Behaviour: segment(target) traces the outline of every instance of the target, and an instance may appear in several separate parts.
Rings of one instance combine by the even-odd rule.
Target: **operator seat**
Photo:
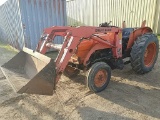
[[[124,28],[122,31],[122,39],[124,39],[129,38],[130,34],[134,31],[134,28]]]
[[[124,54],[127,47],[128,42],[130,34],[134,31],[134,28],[124,28],[122,31],[122,54]]]

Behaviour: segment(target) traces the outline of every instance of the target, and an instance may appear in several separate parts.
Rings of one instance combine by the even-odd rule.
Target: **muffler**
[[[34,51],[27,48],[23,48],[23,51],[21,51],[15,56],[10,60],[8,62],[1,66],[2,71],[10,83],[12,87],[16,92],[21,93],[35,94],[46,95],[52,95],[55,88],[56,74],[56,69],[55,62],[56,55],[51,55],[54,56],[55,56],[55,58],[50,58],[44,55]]]

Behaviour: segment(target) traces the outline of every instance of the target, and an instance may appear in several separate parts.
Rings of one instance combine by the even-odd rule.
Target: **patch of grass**
[[[5,42],[0,41],[0,48],[1,48],[5,49],[9,51],[16,52],[17,54],[18,50],[9,45],[4,43]]]

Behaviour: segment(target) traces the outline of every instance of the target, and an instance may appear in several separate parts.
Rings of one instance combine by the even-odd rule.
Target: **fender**
[[[131,33],[129,39],[127,46],[127,50],[131,49],[131,48],[133,45],[135,40],[140,36],[146,33],[153,32],[151,28],[149,27],[141,27],[143,28],[139,28]]]
[[[88,53],[83,63],[84,65],[85,67],[86,65],[86,64],[90,57],[96,50],[100,50],[108,48],[113,48],[111,46],[102,44],[97,44],[93,47],[92,48]]]

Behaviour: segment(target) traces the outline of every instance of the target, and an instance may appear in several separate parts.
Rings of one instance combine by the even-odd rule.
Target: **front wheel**
[[[87,77],[88,86],[91,91],[96,92],[100,92],[104,90],[108,85],[111,77],[111,70],[110,65],[109,67],[106,63],[102,62],[98,62],[94,64],[93,64],[90,69],[89,69],[86,77]]]
[[[159,48],[159,43],[158,39],[155,34],[150,33],[148,33],[143,35],[139,37],[138,37],[133,46],[131,52],[131,65],[134,71],[139,74],[143,74],[148,72],[151,71],[154,66],[154,65],[156,62],[158,56]]]

